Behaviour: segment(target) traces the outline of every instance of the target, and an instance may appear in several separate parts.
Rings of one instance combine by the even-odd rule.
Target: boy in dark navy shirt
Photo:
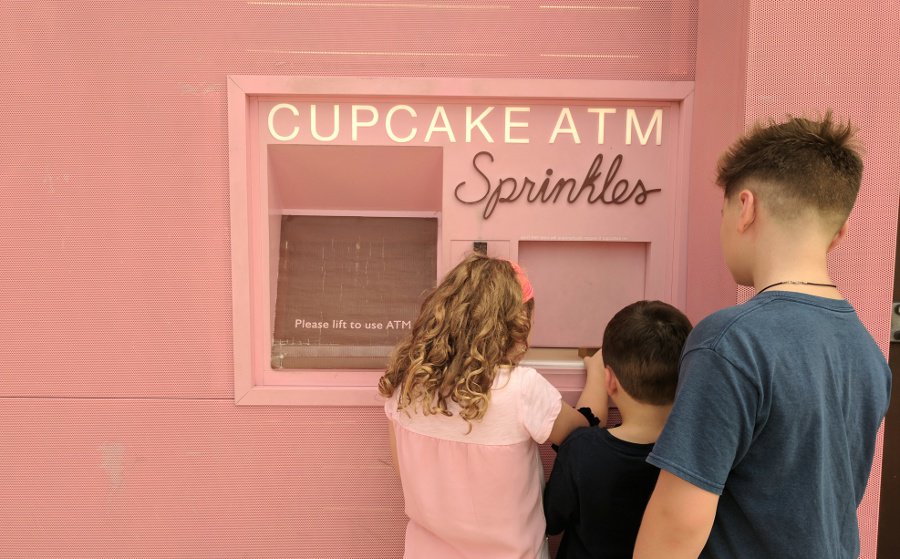
[[[592,427],[581,428],[572,433],[561,446],[544,493],[544,507],[549,535],[565,531],[556,559],[630,559],[644,510],[660,471],[645,461],[665,422],[673,401],[678,377],[678,359],[692,324],[676,307],[657,301],[640,301],[625,307],[614,316],[605,329],[601,352],[585,359],[588,378],[585,389],[600,390],[591,404],[605,407],[607,394],[617,405],[623,422],[615,428]]]
[[[755,128],[735,143],[719,162],[718,183],[725,189],[720,238],[726,263],[738,285],[753,286],[758,294],[744,304],[718,311],[697,324],[684,347],[677,398],[665,427],[647,461],[662,469],[644,517],[634,552],[637,559],[726,558],[857,559],[860,549],[857,513],[871,469],[877,433],[889,403],[891,373],[880,349],[829,276],[826,254],[841,240],[861,183],[862,162],[853,145],[853,129],[847,124],[833,122],[829,112],[820,120],[796,118]]]

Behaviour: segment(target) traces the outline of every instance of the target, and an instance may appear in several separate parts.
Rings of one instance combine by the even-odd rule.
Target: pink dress
[[[409,519],[405,541],[405,559],[548,559],[542,501],[544,473],[537,445],[546,441],[561,408],[561,394],[532,367],[500,370],[493,386],[488,410],[482,421],[472,422],[472,431],[467,434],[468,425],[454,412],[453,416],[413,414],[397,411],[397,392],[386,402],[385,411],[395,430],[399,467],[405,502],[405,511]]]

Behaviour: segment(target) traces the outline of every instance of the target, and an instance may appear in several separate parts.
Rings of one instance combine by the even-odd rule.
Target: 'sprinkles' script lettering
[[[580,185],[575,178],[559,178],[554,181],[552,168],[548,168],[540,185],[526,175],[520,181],[513,177],[503,177],[493,181],[486,172],[486,167],[494,161],[494,157],[489,151],[480,151],[473,157],[472,166],[483,180],[484,190],[478,199],[463,196],[468,182],[464,181],[455,186],[454,195],[460,203],[472,205],[484,203],[483,218],[488,219],[494,212],[498,204],[517,202],[524,194],[526,203],[551,203],[556,204],[562,194],[566,191],[565,201],[574,205],[584,193],[589,204],[622,205],[632,200],[640,206],[645,203],[649,195],[660,192],[660,188],[650,189],[639,179],[633,182],[626,179],[617,179],[617,175],[623,162],[623,155],[619,154],[614,157],[604,175],[603,164],[604,157],[601,153],[595,157]],[[602,186],[596,183],[603,177]]]

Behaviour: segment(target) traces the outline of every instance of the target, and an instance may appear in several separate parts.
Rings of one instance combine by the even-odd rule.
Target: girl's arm
[[[602,426],[607,426],[608,408],[608,396],[606,388],[606,373],[601,350],[593,356],[584,358],[585,365],[587,372],[585,386],[577,403],[578,408],[586,407],[590,408],[592,413],[600,420]],[[582,414],[568,404],[564,402],[555,422],[548,441],[557,445],[561,444],[572,431],[579,427],[588,426],[588,421]]]
[[[599,420],[601,426],[606,427],[608,415],[608,395],[606,385],[606,368],[603,359],[601,349],[592,356],[585,357],[586,379],[584,388],[576,406],[577,408],[588,407]]]
[[[560,411],[555,421],[548,440],[552,444],[560,445],[572,431],[579,427],[588,427],[588,421],[584,416],[567,403],[563,402]]]

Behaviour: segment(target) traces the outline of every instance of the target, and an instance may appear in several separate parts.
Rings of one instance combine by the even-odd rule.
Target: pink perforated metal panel
[[[234,408],[227,154],[226,74],[560,78],[632,80],[693,80],[697,0],[554,1],[342,1],[54,2],[38,0],[0,3],[0,319],[0,473],[6,481],[0,488],[0,554],[9,557],[238,557],[379,558],[400,556],[404,521],[398,483],[386,462],[384,422],[378,408]]]
[[[746,111],[746,123],[769,117],[782,117],[787,113],[798,115],[814,115],[830,108],[859,127],[865,149],[863,182],[856,206],[851,216],[849,234],[833,252],[829,262],[831,275],[887,356],[895,252],[900,168],[900,51],[897,41],[897,26],[900,21],[900,6],[895,2],[870,2],[859,0],[837,3],[822,3],[750,1]],[[878,499],[881,474],[881,447],[880,443],[865,499],[859,510],[862,558],[874,558],[876,553]],[[753,295],[751,290],[743,288],[738,293],[738,301],[744,301]]]

